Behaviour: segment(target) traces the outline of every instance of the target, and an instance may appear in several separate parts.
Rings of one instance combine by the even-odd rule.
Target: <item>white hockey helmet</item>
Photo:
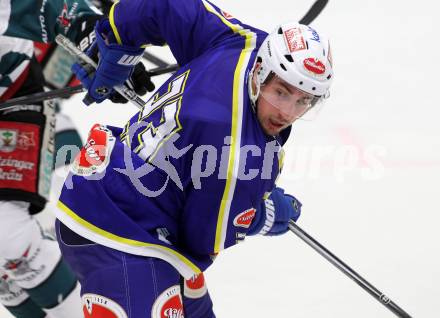
[[[329,95],[329,90],[333,77],[332,58],[328,39],[323,34],[319,33],[311,27],[294,22],[280,24],[275,30],[268,35],[259,49],[255,63],[260,63],[260,67],[255,78],[257,89],[255,93],[251,88],[251,84],[255,66],[250,73],[249,87],[251,99],[255,105],[261,87],[271,74],[275,74],[283,80],[299,89],[322,99]]]

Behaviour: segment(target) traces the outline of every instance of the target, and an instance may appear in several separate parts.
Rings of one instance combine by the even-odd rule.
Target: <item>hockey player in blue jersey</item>
[[[328,95],[333,73],[328,39],[310,27],[296,23],[282,24],[269,34],[241,22],[205,0],[176,1],[172,0],[123,0],[113,6],[107,21],[101,21],[96,28],[96,46],[101,54],[97,71],[91,75],[79,64],[73,68],[88,90],[87,102],[94,101],[100,103],[112,94],[112,87],[123,83],[146,44],[161,45],[168,44],[181,69],[169,79],[123,129],[96,124],[91,130],[86,144],[77,158],[63,188],[58,205],[57,237],[64,257],[80,278],[84,317],[215,317],[202,273],[212,263],[219,252],[254,234],[277,235],[286,233],[290,219],[298,220],[302,203],[275,186],[283,161],[282,145],[286,142],[293,122],[310,111]]]

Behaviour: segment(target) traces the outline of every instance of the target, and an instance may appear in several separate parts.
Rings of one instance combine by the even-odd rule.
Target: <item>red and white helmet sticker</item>
[[[91,294],[87,293],[82,296],[83,310],[84,318],[128,318],[128,317],[124,309],[118,304],[114,301],[108,298],[95,294]]]
[[[104,171],[108,164],[111,152],[115,142],[115,138],[110,130],[105,127],[98,124],[95,124],[90,131],[86,144],[77,155],[72,165],[71,169],[74,174],[84,176],[89,176],[95,173]]]
[[[324,64],[319,60],[314,58],[306,58],[303,63],[306,70],[317,75],[321,75],[325,73],[326,69]]]
[[[255,217],[256,211],[254,208],[251,208],[239,214],[235,217],[233,222],[235,226],[245,228],[249,228],[251,224],[254,217]]]
[[[187,280],[185,280],[184,289],[184,296],[192,299],[195,299],[203,297],[207,292],[207,289],[203,273],[202,273],[198,275],[194,275],[191,279]]]
[[[160,295],[158,297],[153,305],[151,314],[151,318],[184,318],[183,304],[179,285],[175,285],[167,289]]]
[[[290,29],[288,29],[284,31],[284,38],[289,51],[291,53],[306,49],[306,44],[300,28],[296,27]]]

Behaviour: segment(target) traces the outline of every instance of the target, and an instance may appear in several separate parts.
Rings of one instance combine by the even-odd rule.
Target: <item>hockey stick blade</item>
[[[289,230],[296,235],[336,267],[342,272],[356,283],[387,308],[398,317],[405,318],[411,318],[411,316],[375,287],[367,281],[341,260],[308,234],[302,229],[292,220],[289,221]]]
[[[329,0],[317,0],[303,17],[303,18],[299,20],[299,23],[307,25],[314,21],[319,14],[320,14],[327,4]]]

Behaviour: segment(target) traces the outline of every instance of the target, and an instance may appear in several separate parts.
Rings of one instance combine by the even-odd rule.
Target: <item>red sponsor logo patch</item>
[[[40,138],[40,127],[36,124],[16,122],[8,122],[0,121],[0,188],[18,189],[33,193],[37,191],[38,166],[39,162],[39,151],[38,146]]]
[[[85,294],[82,296],[83,308],[83,313],[85,318],[128,318],[128,317],[124,309],[118,304],[114,301],[108,298],[104,297],[100,295],[92,294]]]
[[[72,166],[72,170],[75,174],[85,176],[100,172],[104,170],[108,163],[111,151],[113,148],[115,140],[110,130],[105,127],[95,123],[90,132],[86,143],[77,156]]]
[[[326,70],[325,66],[320,60],[313,58],[308,58],[303,61],[305,69],[315,74],[320,75],[324,74]]]
[[[304,38],[300,29],[298,28],[293,28],[284,31],[284,36],[286,44],[290,53],[306,49],[306,44]]]
[[[27,150],[32,147],[34,147],[36,146],[35,139],[35,132],[33,131],[29,131],[27,132],[21,132],[18,136],[17,143],[17,147],[18,149]]]
[[[256,211],[254,208],[251,208],[241,213],[235,217],[234,221],[234,225],[238,227],[249,228],[250,225],[254,217],[255,217]]]
[[[181,296],[180,291],[180,286],[176,285],[169,288],[162,293],[156,300],[153,306],[151,316],[153,318],[184,318],[183,305]]]

